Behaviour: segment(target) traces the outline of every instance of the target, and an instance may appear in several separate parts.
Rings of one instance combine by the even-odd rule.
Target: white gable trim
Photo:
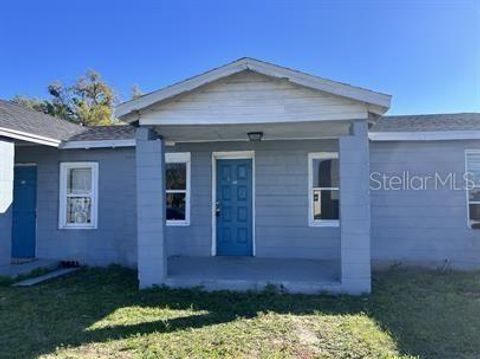
[[[372,111],[379,111],[382,115],[390,106],[391,96],[386,94],[376,92],[342,83],[332,81],[276,65],[249,58],[243,58],[227,65],[217,68],[162,89],[147,94],[137,99],[125,102],[117,106],[115,114],[119,118],[185,92],[191,91],[199,87],[245,70],[250,70],[268,76],[289,81],[296,84],[362,102],[372,105]]]
[[[370,140],[375,141],[428,141],[451,140],[461,140],[480,139],[480,131],[425,131],[421,132],[370,132],[368,135]]]
[[[9,128],[0,127],[0,137],[6,137],[14,139],[26,141],[39,144],[55,147],[59,147],[61,142],[62,141],[42,136],[40,136],[25,132],[16,130],[8,129]]]

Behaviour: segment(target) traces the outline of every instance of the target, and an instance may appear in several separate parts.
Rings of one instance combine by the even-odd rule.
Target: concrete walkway
[[[59,267],[59,261],[44,259],[35,259],[35,260],[28,262],[16,264],[12,264],[0,266],[0,276],[9,277],[14,278],[20,275],[28,275],[33,271],[38,269],[42,269],[53,270]]]
[[[57,269],[51,272],[44,275],[32,278],[27,279],[13,284],[13,286],[20,287],[29,287],[46,281],[55,278],[74,272],[79,270],[81,268],[60,268],[62,269]]]

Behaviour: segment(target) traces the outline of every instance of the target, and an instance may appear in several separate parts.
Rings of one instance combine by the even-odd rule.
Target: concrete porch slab
[[[200,286],[207,290],[234,290],[238,291],[255,290],[262,290],[267,284],[282,287],[289,292],[296,293],[317,293],[322,292],[341,293],[340,276],[340,262],[303,259],[287,259],[244,257],[171,257],[168,261],[168,273],[165,285],[176,288],[184,288]]]

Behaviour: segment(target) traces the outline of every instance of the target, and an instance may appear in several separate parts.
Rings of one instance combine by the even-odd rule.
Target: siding
[[[261,257],[326,258],[339,258],[340,244],[339,228],[308,227],[308,152],[338,151],[337,141],[319,140],[316,141],[264,141],[259,143],[243,142],[225,142],[198,144],[179,144],[174,147],[167,147],[167,151],[188,152],[192,153],[191,225],[187,227],[167,227],[167,235],[170,255],[186,255],[207,256],[211,254],[212,221],[211,217],[212,151],[232,151],[255,150],[256,192],[256,256]]]
[[[16,163],[33,162],[37,163],[37,226],[36,255],[40,258],[65,259],[73,259],[91,265],[105,265],[111,263],[117,263],[129,266],[134,266],[136,262],[136,196],[135,153],[133,149],[96,150],[66,150],[60,151],[56,149],[36,146],[17,147]],[[94,230],[58,230],[59,188],[59,162],[94,161],[99,162],[99,191],[98,228]]]
[[[37,258],[74,259],[90,265],[105,265],[112,262],[134,267],[137,260],[136,235],[136,190],[135,153],[134,149],[59,150],[34,146],[19,148],[16,162],[37,162],[38,178]],[[211,188],[212,184],[211,169],[211,151],[255,150],[256,172],[256,253],[258,257],[339,258],[340,244],[339,228],[318,228],[308,227],[308,183],[307,152],[334,151],[338,149],[337,141],[318,140],[314,141],[267,141],[259,143],[241,142],[225,142],[202,144],[184,144],[166,148],[167,152],[191,152],[192,183],[191,188],[191,225],[184,227],[166,226],[168,255],[210,256],[211,250]],[[60,161],[97,161],[99,165],[99,207],[98,230],[58,230],[58,197],[59,165]]]
[[[436,266],[448,259],[455,268],[480,268],[480,231],[467,228],[467,217],[466,194],[464,190],[453,190],[442,188],[436,191],[431,187],[425,191],[371,191],[372,237],[372,259],[377,264],[401,262]],[[443,141],[441,142],[371,142],[371,171],[392,174],[400,174],[404,171],[408,171],[413,175],[434,175],[436,171],[443,176],[451,172],[456,174],[457,180],[462,178],[465,169],[464,150],[469,148],[476,149],[480,148],[480,141]]]
[[[203,86],[189,93],[181,95],[157,105],[153,106],[142,114],[142,121],[148,122],[152,120],[159,124],[190,124],[235,123],[290,122],[328,120],[341,120],[362,119],[367,117],[367,110],[365,104],[290,83],[286,81],[275,79],[249,71],[245,71]]]
[[[0,265],[4,265],[10,263],[11,249],[12,219],[12,213],[13,183],[14,144],[10,141],[3,141],[0,136]]]
[[[10,263],[11,255],[11,244],[12,222],[12,211],[10,207],[5,213],[0,213],[0,266],[5,265]]]

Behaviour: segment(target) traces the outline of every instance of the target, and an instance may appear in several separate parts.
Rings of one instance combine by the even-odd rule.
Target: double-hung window
[[[309,189],[308,187],[309,207],[309,226],[339,226],[339,172],[338,153],[332,152],[323,152],[321,153],[310,153],[308,156]]]
[[[92,162],[73,162],[69,163],[60,163],[60,200],[59,227],[62,229],[93,229],[97,228],[97,210],[98,202],[97,198],[98,190],[98,163]]]
[[[467,196],[468,224],[470,228],[475,229],[480,229],[480,150],[466,150],[466,169],[468,177],[470,183],[467,184]]]
[[[190,153],[167,153],[165,162],[166,172],[166,209],[167,225],[189,225],[190,221],[190,170],[191,164]]]

